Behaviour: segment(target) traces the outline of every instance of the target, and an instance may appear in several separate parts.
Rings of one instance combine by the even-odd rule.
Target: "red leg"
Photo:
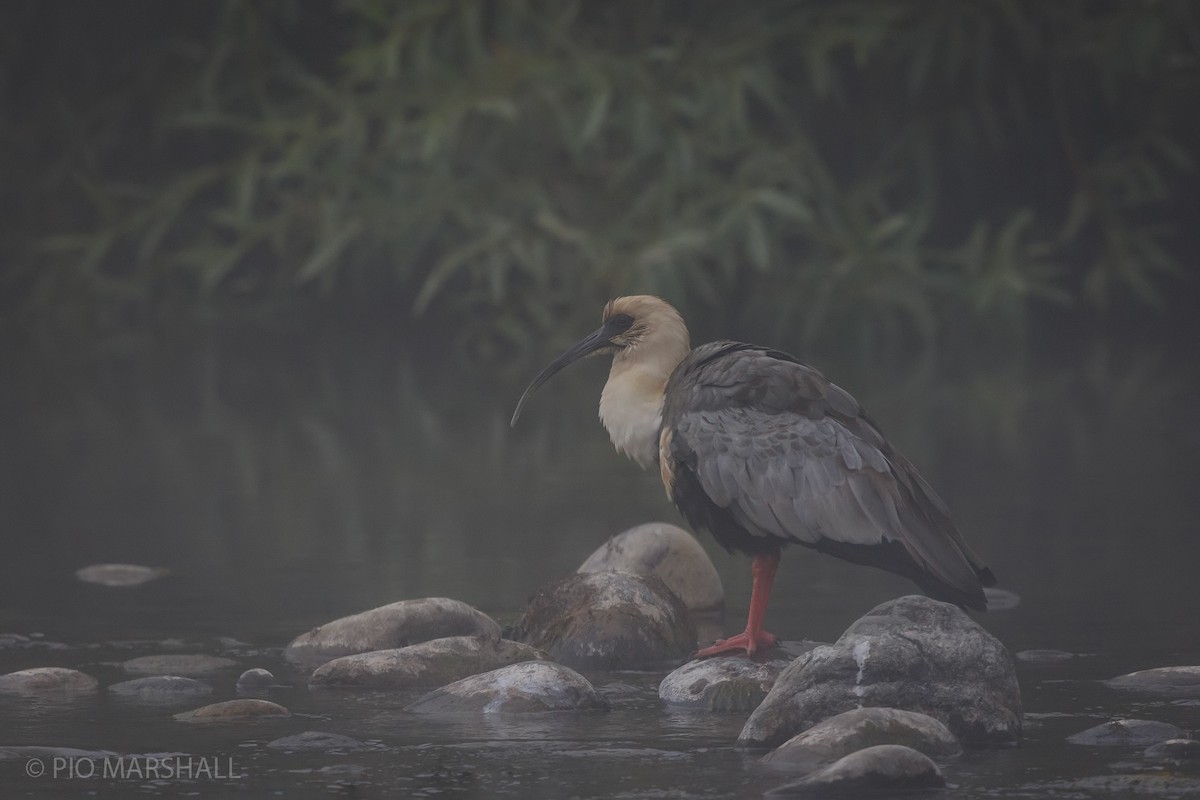
[[[751,656],[759,649],[773,647],[777,642],[777,637],[762,629],[775,574],[780,558],[779,552],[774,554],[754,556],[752,571],[753,579],[751,600],[746,628],[744,632],[733,637],[718,641],[711,646],[700,650],[695,654],[698,659],[729,652],[743,650]]]

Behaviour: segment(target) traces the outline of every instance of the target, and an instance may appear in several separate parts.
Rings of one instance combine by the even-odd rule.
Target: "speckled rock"
[[[922,596],[911,595],[881,604],[851,625],[834,645],[816,648],[798,659],[779,676],[771,691],[745,724],[738,742],[751,746],[775,746],[824,719],[855,708],[876,706],[918,711],[943,722],[963,743],[1013,743],[1021,736],[1021,700],[1013,663],[1005,647],[957,607]]]
[[[232,659],[204,654],[164,654],[140,657],[128,660],[121,664],[122,669],[127,673],[139,675],[173,675],[194,677],[211,675],[224,670],[236,668],[239,664]]]
[[[108,692],[123,698],[153,703],[187,702],[212,693],[212,686],[204,682],[188,677],[165,675],[156,675],[120,682],[107,687]]]
[[[400,601],[329,622],[297,637],[285,648],[284,655],[290,660],[314,666],[340,656],[372,651],[400,648],[432,639],[463,635],[500,639],[501,627],[491,618],[463,602],[447,598],[434,597]]]
[[[98,687],[98,682],[94,677],[73,669],[58,667],[41,667],[25,669],[0,676],[0,692],[17,693],[81,693],[95,691]]]
[[[611,538],[597,550],[579,567],[578,572],[587,573],[614,570],[647,576],[656,576],[694,612],[718,611],[724,604],[724,590],[718,573],[704,549],[692,534],[677,526],[661,522],[653,522],[637,526]]]
[[[245,671],[240,675],[236,683],[237,691],[251,693],[268,691],[275,683],[275,676],[268,670],[261,668],[253,668]]]
[[[694,652],[696,645],[695,627],[687,610],[679,599],[656,577],[608,571],[571,575],[546,587],[532,599],[512,637],[548,653],[553,660],[575,668],[595,670],[626,669],[649,669],[677,663]]]
[[[236,699],[213,704],[175,715],[176,720],[188,722],[232,722],[253,721],[258,719],[287,717],[291,716],[290,712],[281,705],[261,699]]]
[[[141,585],[157,579],[170,573],[166,569],[129,564],[113,563],[91,565],[77,570],[75,574],[78,579],[84,582],[109,587],[129,587]]]
[[[899,745],[877,745],[854,752],[796,782],[781,786],[766,793],[766,797],[793,796],[828,796],[861,797],[877,793],[888,794],[933,789],[945,786],[945,781],[936,764],[927,756],[913,749]]]
[[[1157,721],[1134,719],[1118,719],[1082,731],[1067,738],[1068,743],[1095,746],[1145,746],[1159,743],[1167,740],[1186,738],[1183,730],[1172,724]]]
[[[430,692],[409,705],[405,710],[420,713],[521,713],[553,711],[601,709],[607,707],[591,684],[583,676],[563,665],[545,661],[528,661],[469,677]]]
[[[318,751],[322,752],[351,751],[362,749],[366,746],[363,742],[341,734],[318,731],[307,731],[302,733],[279,738],[268,743],[266,747],[287,752],[303,752]]]
[[[743,655],[732,655],[696,660],[683,665],[666,676],[659,685],[658,693],[661,700],[669,705],[702,708],[717,711],[751,711],[759,705],[779,675],[792,662],[788,657],[775,658],[761,662],[752,661]]]
[[[466,677],[520,662],[547,658],[545,654],[528,645],[503,639],[493,640],[470,636],[459,636],[432,640],[403,648],[375,651],[340,657],[321,666],[311,675],[310,686],[335,686],[380,689],[400,689],[441,686]]]
[[[805,771],[868,747],[884,744],[904,745],[933,758],[945,758],[960,755],[963,750],[954,734],[942,723],[924,714],[896,709],[872,707],[847,711],[819,723],[793,737],[763,758],[762,762],[774,768]]]
[[[1114,688],[1169,693],[1186,693],[1200,695],[1200,666],[1170,666],[1143,670],[1119,676],[1107,681],[1107,685]]]

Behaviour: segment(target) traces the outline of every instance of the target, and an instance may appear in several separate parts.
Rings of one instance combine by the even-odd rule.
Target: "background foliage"
[[[0,99],[11,112],[0,123],[0,164],[12,189],[4,202],[0,314],[11,324],[137,330],[187,313],[277,315],[281,307],[379,307],[454,332],[460,344],[483,356],[522,348],[545,330],[576,332],[591,323],[603,298],[636,290],[663,294],[708,321],[777,336],[939,339],[963,320],[1020,331],[1031,310],[1050,302],[1100,311],[1134,301],[1153,305],[1171,292],[1196,241],[1196,161],[1200,138],[1200,7],[1186,0],[977,0],[761,0],[752,4],[705,1],[405,0],[48,3],[26,0],[1,7]]]

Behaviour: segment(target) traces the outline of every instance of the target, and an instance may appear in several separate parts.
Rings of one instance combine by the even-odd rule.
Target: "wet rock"
[[[1021,736],[1021,700],[1013,663],[1005,647],[956,606],[914,595],[883,603],[851,625],[834,645],[816,648],[793,662],[779,677],[761,705],[751,714],[738,740],[745,746],[775,746],[822,720],[855,708],[877,706],[921,712],[941,721],[964,743],[1013,743]]]
[[[873,793],[895,793],[933,789],[946,786],[938,766],[927,756],[906,746],[885,744],[866,748],[852,753],[798,781],[778,787],[766,793],[766,797],[793,796],[836,796],[859,797]]]
[[[267,747],[288,752],[318,751],[322,752],[349,751],[362,749],[366,746],[363,742],[341,734],[318,731],[307,731],[302,733],[279,738],[268,743]]]
[[[687,610],[682,603],[658,578],[609,571],[571,575],[546,587],[532,599],[517,627],[513,637],[548,653],[553,660],[575,668],[597,670],[654,668],[667,663],[675,663],[694,652],[696,645],[695,627]]]
[[[1072,781],[1060,781],[1043,784],[1039,788],[1044,790],[1047,797],[1051,793],[1058,795],[1063,792],[1078,792],[1093,793],[1102,792],[1111,797],[1150,796],[1159,796],[1167,798],[1195,797],[1200,795],[1200,779],[1164,773],[1149,773],[1147,774],[1122,774],[1093,776]]]
[[[1200,741],[1179,738],[1163,741],[1148,747],[1143,754],[1147,759],[1159,761],[1190,762],[1200,765]]]
[[[371,651],[401,648],[433,639],[455,636],[479,636],[485,638],[500,639],[500,626],[485,614],[458,600],[434,597],[400,601],[329,622],[297,637],[285,648],[284,655],[292,661],[316,665],[340,656]]]
[[[209,684],[188,677],[165,675],[154,675],[113,684],[107,687],[108,692],[121,697],[146,702],[163,703],[189,701],[201,696],[210,694],[213,690]]]
[[[26,650],[33,649],[64,650],[69,649],[68,645],[57,642],[47,641],[39,634],[29,636],[13,633],[2,633],[0,637],[0,650]]]
[[[590,682],[573,670],[563,665],[545,661],[529,661],[505,667],[486,673],[469,677],[430,692],[406,707],[406,711],[421,713],[525,713],[551,711],[601,709],[606,707]]]
[[[988,611],[995,612],[1011,610],[1019,606],[1021,598],[1017,593],[1008,590],[992,587],[985,587],[984,591],[988,606]]]
[[[775,658],[759,663],[737,655],[710,658],[689,662],[670,673],[660,683],[658,693],[661,700],[669,705],[702,708],[717,711],[751,711],[759,705],[779,675],[792,662],[787,657]]]
[[[243,672],[237,680],[236,687],[239,692],[254,692],[267,691],[275,682],[275,676],[268,670],[261,668],[253,668]]]
[[[208,705],[190,711],[175,715],[176,720],[190,722],[228,722],[251,721],[264,718],[275,718],[291,716],[289,711],[281,705],[261,699],[236,699]]]
[[[646,576],[657,576],[692,611],[701,612],[718,610],[724,606],[724,591],[719,575],[707,554],[695,537],[681,527],[661,522],[653,522],[637,526],[613,537],[596,551],[579,567],[578,572],[587,573],[615,570]]]
[[[75,574],[78,579],[84,582],[109,587],[129,587],[141,585],[169,574],[169,570],[162,568],[158,568],[129,564],[112,563],[91,565],[77,570]]]
[[[1186,738],[1183,730],[1171,724],[1157,721],[1134,719],[1118,719],[1085,730],[1068,737],[1067,741],[1073,744],[1097,746],[1145,746],[1159,743],[1167,740]]]
[[[209,675],[238,666],[237,662],[227,658],[202,654],[164,654],[139,657],[125,661],[120,665],[126,673],[141,675],[171,675],[195,677]]]
[[[1200,694],[1200,666],[1172,666],[1144,670],[1122,675],[1107,681],[1107,685],[1114,688],[1172,693],[1189,693]]]
[[[470,636],[460,636],[436,639],[402,648],[369,652],[340,657],[321,666],[312,675],[309,685],[354,687],[378,689],[400,689],[441,686],[463,678],[516,663],[546,658],[545,654],[528,645],[503,639],[493,640]]]
[[[1050,664],[1063,663],[1081,657],[1077,654],[1053,649],[1031,649],[1016,653],[1015,657],[1022,662],[1037,664]]]
[[[924,714],[896,709],[872,707],[847,711],[819,723],[793,737],[763,758],[762,762],[776,768],[807,770],[862,749],[883,744],[903,745],[933,758],[947,758],[961,754],[962,748],[957,739],[947,727],[937,720]]]
[[[98,682],[94,677],[73,669],[58,667],[41,667],[25,669],[0,676],[0,692],[19,693],[79,693],[95,691],[98,687]]]
[[[89,750],[66,747],[44,746],[0,746],[0,761],[37,759],[51,765],[54,759],[91,759],[100,760],[119,755],[115,752],[104,750]]]

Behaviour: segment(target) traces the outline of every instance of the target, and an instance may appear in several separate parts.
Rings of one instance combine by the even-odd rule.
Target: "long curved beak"
[[[515,428],[525,403],[536,390],[558,372],[573,362],[611,345],[611,337],[615,332],[605,325],[590,334],[563,353],[540,372],[524,391],[518,402],[510,422],[510,428]]]

